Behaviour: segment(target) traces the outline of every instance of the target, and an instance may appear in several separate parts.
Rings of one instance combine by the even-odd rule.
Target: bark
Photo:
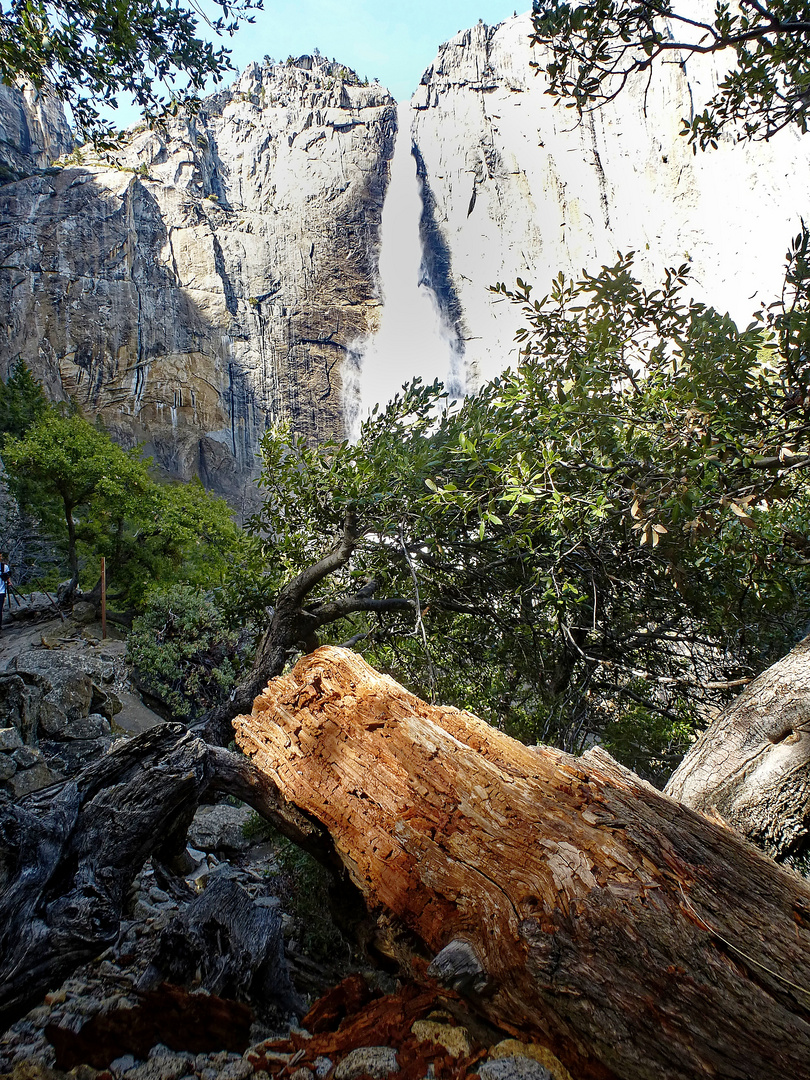
[[[704,732],[667,783],[666,792],[692,808],[722,818],[777,859],[803,854],[810,842],[810,636],[783,659],[758,677]]]
[[[165,724],[116,747],[68,783],[30,795],[17,804],[0,804],[0,1031],[26,1011],[48,989],[59,984],[76,967],[97,955],[116,940],[124,902],[131,884],[148,857],[168,866],[185,847],[187,827],[201,799],[213,791],[228,792],[249,803],[292,839],[325,860],[332,850],[323,831],[296,808],[288,806],[274,785],[241,757],[207,745],[179,725]]]
[[[177,986],[200,985],[210,994],[252,1005],[266,1022],[302,1015],[305,1010],[294,990],[286,967],[280,912],[253,904],[247,892],[232,880],[220,879],[214,881],[165,927],[160,936],[155,954],[140,981],[139,990],[153,990],[165,981]]]
[[[355,594],[348,594],[324,601],[309,599],[311,592],[326,579],[348,563],[360,539],[356,517],[353,511],[347,511],[342,537],[333,549],[324,557],[306,568],[281,589],[267,629],[258,647],[251,670],[226,701],[208,712],[193,728],[209,743],[225,746],[232,738],[232,721],[238,714],[249,712],[256,697],[261,694],[268,681],[282,673],[289,659],[297,652],[306,653],[318,647],[317,634],[320,628],[354,613],[381,613],[414,609],[414,602],[400,597],[376,599],[372,596],[377,583],[369,582]]]
[[[418,976],[432,976],[466,995],[483,1015],[498,1026],[549,1045],[575,1077],[680,1080],[702,1077],[773,1080],[810,1075],[810,889],[802,879],[771,861],[742,839],[648,786],[601,752],[578,759],[548,748],[533,752],[465,712],[425,704],[345,650],[326,647],[303,659],[291,674],[272,681],[251,713],[236,720],[237,740],[282,797],[326,828],[349,874],[377,918],[388,948]]]

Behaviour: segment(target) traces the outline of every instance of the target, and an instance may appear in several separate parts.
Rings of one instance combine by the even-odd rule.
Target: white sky
[[[261,61],[266,54],[277,60],[313,52],[316,47],[326,56],[354,69],[360,77],[377,78],[400,102],[411,96],[442,43],[481,20],[493,26],[516,13],[515,0],[265,0],[265,11],[255,12],[255,24],[242,26],[232,39],[218,39],[231,50],[233,63],[242,71],[252,60]],[[139,114],[121,101],[115,121],[122,126],[137,122]],[[220,10],[208,2],[203,7],[209,11]],[[524,0],[516,11],[525,10],[528,5]]]

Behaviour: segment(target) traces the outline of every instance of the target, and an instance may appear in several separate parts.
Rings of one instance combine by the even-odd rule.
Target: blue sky
[[[399,100],[409,99],[442,42],[481,20],[492,26],[530,6],[526,0],[515,9],[515,0],[265,0],[265,10],[255,13],[255,24],[242,26],[234,37],[218,39],[231,50],[233,63],[241,70],[254,60],[260,60],[266,55],[283,62],[290,54],[296,56],[319,49],[322,54],[354,69],[361,77],[376,78]],[[135,110],[124,106],[122,94],[116,120],[122,127],[136,122],[139,116]],[[212,11],[219,10],[203,0],[202,8]],[[206,27],[200,23],[201,34]]]

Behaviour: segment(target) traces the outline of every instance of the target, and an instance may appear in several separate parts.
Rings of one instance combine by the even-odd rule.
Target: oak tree
[[[648,79],[655,64],[663,62],[685,63],[691,55],[727,53],[733,61],[728,71],[721,76],[716,93],[701,111],[684,120],[684,132],[697,147],[715,146],[723,131],[744,138],[766,139],[787,126],[794,125],[803,133],[807,131],[810,60],[807,47],[810,27],[806,6],[798,0],[734,0],[696,9],[667,0],[587,0],[583,3],[570,3],[565,0],[535,0],[532,43],[548,50],[547,58],[537,62],[549,78],[549,93],[582,110],[610,101],[632,81]]]
[[[70,106],[81,136],[94,139],[98,147],[109,146],[115,134],[114,127],[100,115],[102,106],[115,107],[120,93],[131,97],[150,121],[194,99],[210,79],[217,83],[231,67],[228,50],[203,39],[198,32],[200,16],[216,35],[233,35],[240,21],[252,21],[249,10],[261,7],[261,0],[214,0],[220,14],[209,20],[199,6],[151,0],[95,0],[75,4],[64,0],[12,0],[0,8],[0,80],[11,86],[21,81],[54,93]]]

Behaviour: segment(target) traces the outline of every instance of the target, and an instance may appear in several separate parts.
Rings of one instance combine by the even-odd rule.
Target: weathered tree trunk
[[[189,986],[195,981],[212,995],[253,1005],[265,1020],[283,1020],[294,1014],[301,1015],[306,1011],[291,983],[286,965],[280,912],[254,904],[247,892],[233,880],[221,879],[214,881],[162,930],[156,952],[139,983],[139,990],[152,990],[165,981],[177,986]]]
[[[185,847],[187,828],[200,800],[210,791],[226,791],[248,802],[293,840],[322,856],[332,850],[321,829],[293,807],[288,807],[271,782],[261,776],[244,758],[207,745],[179,725],[166,724],[122,744],[56,790],[44,789],[17,803],[0,806],[0,1031],[79,965],[99,954],[117,938],[123,905],[131,883],[149,856],[167,864]]]
[[[802,853],[810,841],[810,636],[783,659],[761,674],[704,732],[667,783],[666,792],[692,808],[710,814],[717,814],[776,858]]]
[[[327,828],[346,867],[401,958],[467,994],[482,1013],[502,1027],[546,1041],[576,1077],[670,1080],[701,1077],[770,1080],[810,1076],[810,890],[802,879],[777,865],[735,835],[656,791],[597,751],[578,760],[552,749],[532,751],[467,713],[427,705],[344,649],[324,648],[304,658],[290,675],[272,681],[249,715],[236,719],[237,740],[283,797]]]

